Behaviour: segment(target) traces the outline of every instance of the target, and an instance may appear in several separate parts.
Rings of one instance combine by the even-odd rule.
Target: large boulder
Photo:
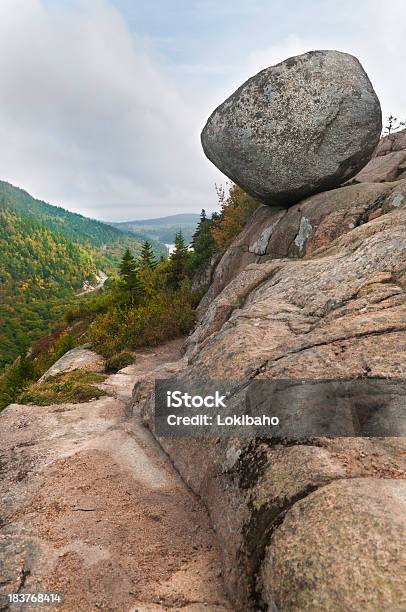
[[[220,170],[254,197],[267,204],[289,206],[309,195],[335,187],[354,176],[370,159],[378,143],[382,127],[380,104],[368,77],[357,59],[351,55],[335,51],[312,51],[263,70],[245,83],[213,112],[202,132],[202,144],[206,155]]]

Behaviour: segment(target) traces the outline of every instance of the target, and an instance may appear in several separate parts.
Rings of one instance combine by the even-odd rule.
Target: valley
[[[125,249],[130,248],[135,254],[139,253],[146,238],[143,234],[119,230],[108,225],[36,199],[23,190],[0,180],[0,369],[11,362],[33,342],[51,331],[54,325],[62,320],[66,308],[74,303],[78,296],[88,293],[82,286],[101,287],[104,282],[96,281],[100,269],[108,276],[116,269]],[[157,256],[166,255],[166,247],[157,240],[150,240]]]

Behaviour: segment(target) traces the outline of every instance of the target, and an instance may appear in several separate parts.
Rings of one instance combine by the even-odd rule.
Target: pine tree
[[[201,267],[209,261],[214,251],[214,242],[211,230],[213,219],[208,219],[205,210],[202,208],[200,219],[193,236],[192,243],[193,252],[191,265],[193,270],[195,270]]]
[[[135,259],[128,248],[124,252],[119,268],[119,274],[128,285],[130,283],[130,279],[132,276],[136,267]]]
[[[134,257],[127,247],[119,267],[119,274],[123,281],[126,289],[130,297],[131,304],[137,304],[141,301],[142,295],[142,286],[139,277],[137,263]]]
[[[177,290],[180,286],[182,281],[187,275],[187,271],[190,258],[190,254],[181,230],[175,235],[174,249],[169,258],[168,280],[170,287]]]
[[[198,240],[202,230],[202,226],[206,223],[207,217],[205,209],[202,209],[199,222],[198,222],[194,233],[192,237],[192,241],[191,244],[192,248],[196,251]]]
[[[149,269],[151,270],[155,268],[157,264],[151,244],[147,239],[143,244],[140,255],[140,265],[141,269]]]

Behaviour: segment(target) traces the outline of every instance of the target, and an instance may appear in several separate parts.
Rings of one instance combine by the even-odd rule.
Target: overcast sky
[[[203,155],[198,136],[210,112],[243,82],[264,67],[310,49],[337,49],[355,54],[364,65],[381,100],[384,117],[391,113],[403,119],[406,115],[406,81],[404,77],[406,54],[406,4],[405,0],[139,0],[0,0],[0,178],[22,187],[35,196],[89,216],[106,220],[126,220],[216,208],[214,182],[226,181]]]

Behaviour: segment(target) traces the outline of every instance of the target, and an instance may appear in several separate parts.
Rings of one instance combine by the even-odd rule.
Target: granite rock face
[[[221,258],[213,275],[212,282],[199,307],[199,313],[203,313],[213,300],[228,284],[235,277],[251,263],[263,263],[270,260],[289,258],[290,259],[302,258],[327,246],[335,239],[376,218],[406,205],[406,179],[394,182],[364,183],[350,185],[325,192],[307,198],[288,209],[280,209],[263,205],[258,208],[244,229]]]
[[[376,183],[401,180],[406,178],[406,130],[402,130],[382,138],[375,152],[373,157],[368,163],[352,180],[352,182],[365,183],[365,182]]]
[[[141,410],[146,424],[154,431],[153,379],[173,376],[189,385],[215,378],[237,382],[233,402],[243,397],[238,390],[262,379],[364,379],[369,377],[398,380],[406,379],[406,179],[393,182],[360,183],[311,196],[285,211],[262,205],[216,267],[210,288],[200,305],[197,326],[187,340],[183,359],[162,369],[136,387],[133,400],[134,410]],[[317,612],[400,611],[406,608],[406,552],[401,543],[406,527],[405,499],[406,437],[368,438],[353,437],[294,439],[190,439],[157,437],[185,481],[206,502],[223,554],[224,578],[236,610],[311,610]]]
[[[387,135],[381,139],[374,153],[374,157],[384,156],[390,153],[399,151],[406,150],[406,129],[404,129]]]
[[[406,359],[406,208],[395,209],[346,232],[318,251],[302,258],[286,258],[250,264],[232,279],[207,308],[187,344],[187,359],[177,373],[178,378],[191,386],[197,381],[214,378],[249,382],[264,379],[314,379],[378,377],[403,378]],[[266,545],[272,546],[271,533],[277,533],[284,514],[300,500],[329,482],[357,477],[394,480],[393,487],[404,486],[405,469],[404,438],[382,439],[347,438],[287,441],[287,445],[258,440],[188,440],[161,438],[160,442],[186,481],[204,500],[208,507],[223,550],[225,578],[238,610],[256,609],[256,598],[265,596],[264,585],[257,582]],[[308,599],[308,610],[359,610],[341,606],[341,594],[330,592],[322,567],[314,578],[314,600]],[[404,560],[404,551],[399,546],[390,566],[393,579],[380,594],[382,610],[393,610],[393,600],[398,600],[397,569]],[[349,524],[344,515],[339,523],[330,523],[331,539],[337,529],[345,531]],[[370,527],[370,536],[382,542],[381,526],[378,520]],[[348,592],[358,592],[358,583],[349,566]],[[329,591],[329,606],[319,603],[317,592],[324,589]],[[144,406],[145,418],[152,428],[153,401]],[[301,611],[299,593],[291,592],[292,602],[297,597],[298,604],[286,609]],[[375,581],[371,573],[369,581],[364,584],[364,598]],[[267,602],[272,596],[274,584],[267,585]],[[356,564],[365,562],[353,553]],[[302,581],[298,578],[295,584],[300,591]],[[392,509],[388,507],[387,514],[390,523]],[[347,547],[350,537],[341,543]]]
[[[224,575],[237,610],[257,609],[258,600],[280,602],[282,609],[301,610],[304,596],[309,610],[359,611],[359,601],[368,599],[369,591],[378,589],[379,610],[400,610],[405,594],[397,577],[405,561],[404,550],[392,539],[386,547],[379,517],[374,522],[370,499],[360,493],[357,502],[368,516],[368,538],[372,544],[364,549],[353,539],[353,533],[364,529],[364,514],[339,512],[327,525],[325,541],[321,536],[313,557],[312,587],[302,594],[308,559],[301,547],[295,559],[280,556],[284,539],[275,537],[284,527],[283,517],[303,498],[311,509],[319,498],[310,496],[328,483],[355,478],[371,478],[377,496],[375,504],[386,504],[387,492],[380,488],[380,478],[389,479],[393,490],[403,490],[405,473],[405,440],[346,438],[276,442],[260,440],[189,440],[161,438],[160,442],[189,486],[202,497],[207,505],[223,551]],[[406,358],[406,245],[405,241],[406,209],[395,210],[355,228],[334,241],[325,249],[302,259],[282,259],[249,265],[228,284],[209,307],[188,343],[187,360],[171,367],[180,379],[191,383],[212,377],[249,381],[265,378],[354,378],[368,376],[403,378]],[[398,530],[399,510],[387,503],[384,512],[394,534]],[[335,574],[342,575],[345,567],[346,599],[331,587]],[[379,554],[390,557],[390,564],[373,566],[374,542],[380,542]],[[152,427],[153,400],[142,404],[146,421]],[[335,541],[335,558],[346,560],[334,567],[328,554],[330,541]],[[360,565],[367,568],[361,592],[359,575],[353,570]],[[284,582],[277,585],[270,578],[274,570],[283,573]],[[303,517],[310,530],[318,528],[311,514]],[[330,509],[331,503],[321,501],[318,511],[322,516]],[[289,550],[295,549],[295,537],[290,530]],[[292,572],[294,577],[288,600],[286,590]],[[272,564],[263,565],[263,559],[270,557]],[[347,605],[352,596],[355,602],[352,608]],[[274,541],[279,545],[273,555]],[[315,559],[321,559],[318,571]]]
[[[225,174],[255,198],[267,204],[289,206],[305,197],[324,190],[336,187],[356,174],[370,159],[379,140],[381,129],[381,113],[379,101],[369,80],[359,61],[353,56],[335,51],[313,51],[286,60],[278,65],[267,68],[251,78],[214,111],[203,130],[201,140],[206,156]]]
[[[281,526],[276,532],[267,549],[262,569],[265,598],[271,609],[284,610],[361,610],[368,612],[385,609],[395,612],[402,612],[406,607],[404,580],[406,573],[406,558],[399,563],[399,549],[406,536],[406,482],[387,479],[357,478],[350,480],[340,480],[319,489],[294,505],[287,513]],[[397,563],[397,571],[393,571],[392,563]],[[338,594],[341,602],[337,608]],[[359,559],[361,563],[354,563],[354,559]]]

